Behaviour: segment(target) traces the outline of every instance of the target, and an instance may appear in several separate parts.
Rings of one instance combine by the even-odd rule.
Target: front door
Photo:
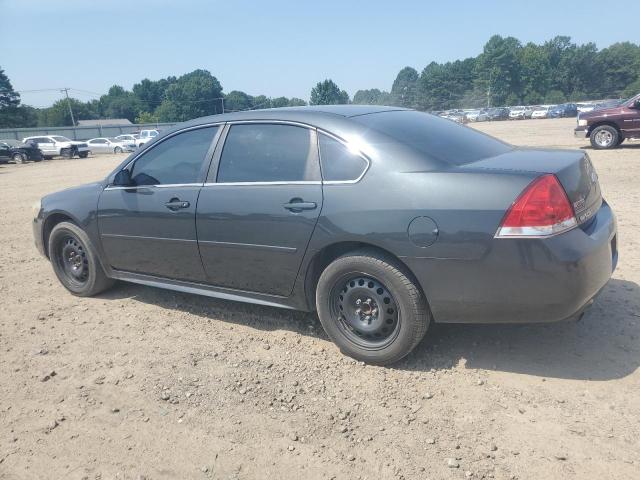
[[[287,297],[291,292],[300,266],[321,210],[323,201],[315,130],[287,124],[251,123],[230,125],[218,160],[213,162],[212,169],[199,197],[196,220],[200,250],[208,282],[216,286]]]
[[[132,180],[132,187],[114,186],[107,187],[101,195],[98,207],[98,223],[102,245],[110,266],[118,270],[188,281],[201,281],[205,279],[197,244],[195,214],[198,197],[206,172],[218,126],[211,126],[185,131],[168,137],[135,159],[127,166]]]

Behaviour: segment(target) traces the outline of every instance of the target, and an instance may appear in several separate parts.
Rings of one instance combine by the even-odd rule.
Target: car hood
[[[615,107],[611,107],[599,109],[595,109],[590,111],[585,112],[581,112],[580,117],[582,119],[587,119],[599,117],[605,117],[617,115],[622,114],[623,108],[619,106]]]

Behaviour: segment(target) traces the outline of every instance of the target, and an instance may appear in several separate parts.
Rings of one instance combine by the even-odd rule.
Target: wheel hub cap
[[[390,342],[397,332],[399,322],[398,311],[396,303],[389,291],[382,283],[370,277],[358,276],[339,283],[334,289],[335,313],[340,328],[351,340],[365,347],[380,347]]]

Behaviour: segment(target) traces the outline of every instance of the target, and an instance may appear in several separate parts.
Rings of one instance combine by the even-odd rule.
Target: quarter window
[[[311,181],[320,179],[317,155],[317,149],[311,140],[314,132],[307,128],[289,125],[261,124],[232,125],[226,138],[220,161],[217,179],[218,183],[241,182],[278,182]]]
[[[357,180],[367,168],[367,161],[359,155],[351,151],[340,142],[326,135],[319,134],[319,140],[322,175],[324,181],[350,181]]]
[[[134,185],[186,184],[198,182],[202,165],[212,141],[219,127],[213,126],[184,132],[171,137],[159,143],[150,150],[137,159],[132,168],[131,175]]]

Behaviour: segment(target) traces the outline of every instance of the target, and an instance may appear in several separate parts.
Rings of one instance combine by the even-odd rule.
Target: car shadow
[[[602,381],[623,378],[633,373],[640,365],[640,287],[634,282],[612,278],[582,319],[554,323],[521,325],[515,324],[472,325],[468,324],[432,324],[425,338],[408,357],[390,368],[413,371],[459,368],[502,371],[553,378]],[[287,330],[328,341],[316,314],[209,298],[137,285],[118,283],[115,288],[99,296],[103,299],[119,299],[126,298],[164,308],[186,312],[211,320],[243,325],[263,331]]]

